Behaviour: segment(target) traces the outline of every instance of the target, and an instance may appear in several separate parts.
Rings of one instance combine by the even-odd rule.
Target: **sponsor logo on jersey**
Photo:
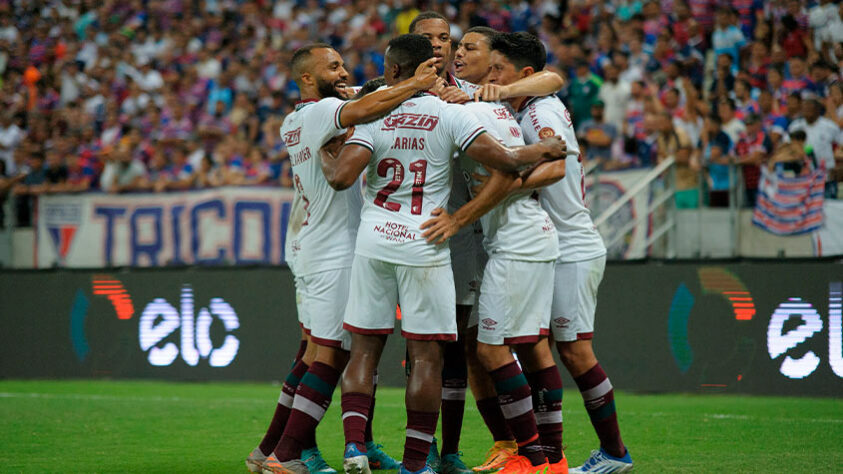
[[[569,110],[566,107],[565,112],[565,119],[567,122],[568,126],[572,126],[572,118]]]
[[[288,148],[289,147],[297,145],[300,143],[301,127],[292,130],[284,133],[283,140]]]
[[[388,221],[383,225],[374,225],[373,230],[383,239],[389,241],[402,243],[404,242],[416,240],[416,233],[409,230],[408,226],[389,221]]]
[[[386,131],[390,131],[398,129],[408,129],[428,131],[433,131],[439,121],[439,117],[423,114],[403,113],[388,115],[383,122],[383,126],[381,130]]]
[[[513,118],[507,108],[503,107],[500,107],[493,110],[494,114],[498,120],[508,120],[512,118]]]
[[[542,139],[552,137],[556,134],[554,130],[550,127],[542,127],[538,132],[538,136]]]
[[[568,319],[563,317],[561,317],[553,319],[554,325],[558,328],[567,328],[569,323],[572,322]]]
[[[408,102],[403,103],[403,106],[410,107],[415,107],[417,104],[413,102],[408,101]]]
[[[521,136],[521,132],[519,128],[515,127],[510,127],[510,131],[513,137],[517,138]]]

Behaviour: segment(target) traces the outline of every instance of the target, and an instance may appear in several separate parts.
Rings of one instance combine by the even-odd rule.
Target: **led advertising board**
[[[282,380],[298,347],[299,336],[292,274],[284,267],[266,267],[213,269],[196,267],[122,271],[29,271],[0,273],[0,378],[100,377],[193,380]],[[835,396],[843,395],[843,342],[841,336],[841,293],[843,266],[832,262],[774,262],[706,264],[652,263],[610,264],[599,290],[594,342],[597,355],[617,388],[648,392],[682,391]],[[404,344],[397,335],[390,337],[380,369],[381,384],[403,386]]]

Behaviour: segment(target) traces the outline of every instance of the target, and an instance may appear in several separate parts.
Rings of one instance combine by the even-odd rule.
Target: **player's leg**
[[[456,303],[453,273],[449,264],[429,267],[396,266],[402,317],[402,334],[407,341],[409,374],[406,402],[408,420],[402,471],[417,471],[422,469],[433,472],[426,464],[435,432],[442,400],[442,375],[444,343],[457,340]]]
[[[532,392],[533,407],[536,418],[537,427],[542,447],[554,474],[567,472],[568,466],[562,449],[562,380],[547,339],[543,337],[539,342],[514,346],[516,350]]]
[[[592,348],[591,340],[593,336],[597,291],[605,266],[605,256],[589,261],[557,264],[551,326],[558,351],[563,364],[574,379],[581,393],[587,411],[601,445],[583,465],[571,469],[570,472],[624,472],[632,469],[632,460],[621,439],[615,406],[613,389],[610,381],[598,362]]]
[[[404,469],[413,473],[424,468],[436,428],[441,400],[443,353],[443,343],[435,340],[416,340],[408,339],[407,344],[411,365],[410,375],[405,396],[405,402],[407,414],[407,425],[404,452],[402,461]]]
[[[483,366],[477,356],[478,312],[476,308],[471,315],[466,333],[466,341],[465,345],[468,377],[468,381],[478,409],[485,424],[492,436],[494,445],[487,451],[485,460],[479,465],[472,468],[476,472],[489,472],[497,470],[504,466],[511,457],[517,454],[517,444],[507,425],[506,420],[500,407],[494,385],[488,373]]]
[[[373,420],[375,412],[377,387],[378,385],[378,373],[376,369],[373,379],[373,385],[372,398],[365,430],[364,435],[367,456],[371,470],[396,470],[400,468],[400,464],[383,450],[383,446],[375,442],[373,436]]]
[[[387,334],[372,334],[352,333],[352,338],[350,359],[342,380],[342,417],[345,440],[345,450],[344,469],[347,474],[369,473],[370,470],[365,439],[366,426],[370,415],[374,391],[373,377],[381,356],[386,340]]]
[[[316,428],[330,405],[335,388],[348,359],[348,352],[342,348],[319,344],[315,361],[301,380],[294,399],[290,416],[282,437],[273,451],[273,455],[264,464],[264,472],[285,472],[283,464],[293,460],[300,460],[305,463],[309,472],[333,473],[337,471],[329,467],[322,457],[316,445]]]
[[[509,428],[516,440],[519,453],[506,464],[501,472],[532,472],[537,467],[546,464],[547,460],[540,443],[532,401],[531,390],[521,368],[512,355],[508,346],[512,344],[538,341],[541,331],[541,318],[537,315],[526,318],[522,308],[525,302],[520,298],[516,302],[512,296],[524,293],[517,275],[519,268],[516,261],[491,257],[485,269],[478,306],[478,334],[477,353],[479,360],[493,381],[500,406]]]
[[[514,346],[532,391],[533,406],[541,443],[554,472],[567,472],[568,466],[562,450],[562,380],[546,336],[550,322],[555,262],[512,262],[512,274],[517,275],[524,285],[518,293],[522,295],[520,320],[530,327],[534,318],[538,318],[541,337]],[[529,336],[527,332],[519,333],[515,336]],[[518,337],[523,340],[527,338]]]
[[[444,347],[444,362],[442,376],[442,398],[441,411],[442,437],[441,456],[437,456],[439,463],[438,469],[431,464],[429,456],[428,462],[436,471],[445,474],[466,474],[470,472],[461,459],[459,453],[459,443],[463,421],[467,383],[467,371],[465,354],[466,332],[469,317],[472,309],[471,305],[457,304],[456,308],[458,335],[458,341],[446,343]]]
[[[301,278],[306,298],[301,302],[310,318],[310,341],[316,348],[315,360],[301,379],[293,401],[291,413],[282,437],[274,449],[273,453],[264,464],[264,472],[285,472],[289,467],[288,463],[294,460],[306,461],[307,469],[311,472],[331,473],[336,471],[329,467],[316,446],[316,428],[330,404],[336,386],[348,360],[348,352],[351,336],[342,328],[345,304],[348,299],[351,270],[346,268],[307,275]]]
[[[260,444],[249,455],[246,460],[247,468],[252,472],[262,472],[263,466],[267,458],[271,454],[281,438],[291,411],[294,397],[300,381],[309,368],[316,355],[316,345],[308,344],[309,318],[306,306],[301,303],[306,299],[304,284],[301,278],[295,278],[298,319],[301,327],[301,339],[299,349],[290,371],[287,375],[281,389],[275,411],[269,426]]]
[[[351,356],[342,380],[342,401],[343,423],[346,444],[344,466],[346,473],[370,472],[366,441],[366,428],[374,401],[374,377],[387,335],[393,331],[398,295],[398,288],[394,265],[357,255],[352,265],[351,287],[344,317],[344,327],[351,332]]]

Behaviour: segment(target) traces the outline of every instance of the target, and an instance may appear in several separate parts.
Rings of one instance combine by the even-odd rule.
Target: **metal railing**
[[[661,194],[650,202],[645,213],[637,216],[610,234],[608,230],[601,230],[605,246],[610,249],[643,221],[653,219],[656,211],[664,207],[666,211],[664,218],[649,234],[645,242],[648,256],[651,252],[653,245],[666,236],[665,247],[665,257],[674,259],[676,255],[675,246],[676,241],[675,232],[676,225],[675,194],[675,157],[669,157],[660,163],[654,168],[641,180],[624,193],[622,197],[614,202],[595,219],[594,224],[599,229],[614,215],[642,191],[650,187],[652,183],[661,180],[664,184]]]

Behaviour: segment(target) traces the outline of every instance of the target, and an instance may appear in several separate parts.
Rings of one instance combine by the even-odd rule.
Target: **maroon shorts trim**
[[[537,343],[541,339],[547,335],[545,334],[538,335],[533,335],[504,338],[503,345],[513,345],[520,344]]]
[[[589,340],[593,339],[593,332],[587,332],[585,333],[578,333],[577,336],[577,340]]]
[[[351,325],[347,323],[343,323],[343,328],[348,331],[354,333],[365,335],[386,335],[394,333],[394,328],[375,329],[359,328]]]
[[[342,349],[342,342],[340,341],[328,339],[321,338],[311,335],[310,337],[311,341],[318,345],[336,348]]]
[[[549,336],[550,332],[550,329],[548,328],[541,328],[540,331],[540,336]]]
[[[402,330],[401,335],[406,339],[412,340],[427,341],[442,341],[449,342],[457,340],[457,334],[436,333],[428,334],[423,334],[407,332]]]

